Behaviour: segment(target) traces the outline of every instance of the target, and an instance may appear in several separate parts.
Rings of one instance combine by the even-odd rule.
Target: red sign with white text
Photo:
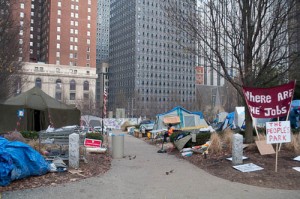
[[[295,82],[293,81],[289,83],[279,86],[268,88],[257,88],[243,87],[243,92],[251,115],[256,118],[271,118],[282,117],[287,116],[293,96],[295,86]]]
[[[86,138],[84,141],[84,146],[89,147],[101,147],[102,141],[101,140],[91,139]]]

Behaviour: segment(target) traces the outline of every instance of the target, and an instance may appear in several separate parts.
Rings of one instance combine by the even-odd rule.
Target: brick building
[[[15,16],[19,16],[20,30],[19,39],[21,47],[19,60],[25,62],[24,71],[24,76],[22,84],[22,92],[29,90],[35,85],[40,87],[51,96],[69,103],[77,105],[84,101],[90,101],[95,99],[96,69],[96,37],[97,1],[87,0],[83,1],[75,0],[71,0],[67,1],[59,0],[52,1],[48,0],[22,0],[14,2],[14,6],[17,7]],[[59,87],[62,94],[51,91],[59,90]],[[47,84],[47,89],[42,86]],[[85,89],[79,89],[85,87]]]

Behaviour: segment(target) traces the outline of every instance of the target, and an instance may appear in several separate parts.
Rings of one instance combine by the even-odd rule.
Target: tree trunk
[[[245,106],[245,127],[246,125],[245,134],[245,142],[248,143],[252,143],[254,141],[253,136],[253,122],[247,106],[246,104]]]

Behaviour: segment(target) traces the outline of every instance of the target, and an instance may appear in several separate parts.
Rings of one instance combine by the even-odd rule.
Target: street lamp
[[[102,74],[102,87],[103,91],[102,95],[103,93],[102,98],[102,134],[104,134],[104,111],[105,103],[105,99],[107,96],[107,92],[105,90],[105,84],[104,77],[109,74],[107,73],[101,72],[103,73],[99,73]]]

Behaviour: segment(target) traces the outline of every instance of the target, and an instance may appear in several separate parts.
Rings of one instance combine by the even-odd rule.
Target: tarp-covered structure
[[[9,185],[11,181],[24,178],[31,176],[34,176],[46,174],[50,169],[49,163],[45,160],[41,154],[35,150],[30,146],[22,142],[16,141],[10,141],[0,136],[0,186],[5,186]]]
[[[235,112],[230,112],[232,113],[228,113],[225,120],[224,121],[221,127],[222,128],[217,130],[225,130],[227,128],[234,129],[235,127],[234,121],[235,117]]]
[[[69,105],[63,103],[53,98],[45,93],[38,87],[34,87],[26,92],[22,93],[19,95],[8,99],[0,105],[0,132],[11,131],[16,129],[19,131],[38,131],[46,129],[51,124],[55,128],[59,128],[63,126],[74,125],[80,125],[80,111],[76,107]],[[24,110],[24,113],[23,117],[17,114],[20,110]]]
[[[171,110],[161,114],[156,115],[156,118],[153,130],[163,129],[167,129],[168,124],[172,124],[176,129],[186,130],[199,128],[205,128],[209,127],[203,116],[202,112],[191,112],[179,106],[177,106]]]

